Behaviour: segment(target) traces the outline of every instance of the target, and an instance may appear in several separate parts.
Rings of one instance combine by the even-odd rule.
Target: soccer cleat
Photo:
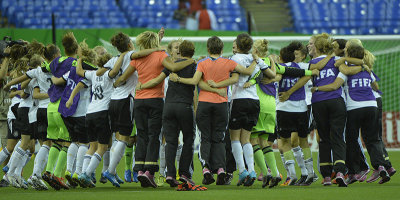
[[[127,169],[129,170],[125,170],[125,172],[124,176],[125,182],[130,183],[132,182],[132,175],[131,170]]]
[[[291,177],[290,179],[290,183],[289,181],[288,186],[294,186],[297,180],[297,177]]]
[[[263,181],[262,186],[262,188],[264,188],[268,185],[269,185],[270,180],[271,182],[272,176],[270,175],[266,175],[268,176],[263,176],[263,180],[261,181]]]
[[[9,167],[7,165],[3,167],[2,170],[4,173],[7,173],[9,169]]]
[[[147,180],[146,180],[147,178],[145,177],[145,173],[141,171],[139,171],[138,174],[138,180],[141,184],[141,187],[146,188],[146,187],[150,187],[150,185],[149,185]]]
[[[282,178],[279,176],[275,177],[273,177],[270,183],[269,188],[272,188],[278,185],[281,180],[282,182]]]
[[[261,172],[258,177],[257,180],[260,181],[264,181],[264,176],[262,172]]]
[[[21,177],[17,177],[17,181],[20,186],[20,188],[26,189],[30,188],[28,186],[28,182],[24,180],[24,178],[20,176]]]
[[[93,172],[90,177],[92,182],[95,184],[96,184],[97,180],[96,181],[96,176],[95,172]]]
[[[370,171],[369,169],[361,171],[359,174],[358,173],[356,177],[359,182],[364,182],[366,180],[367,176]]]
[[[46,171],[42,176],[42,179],[48,183],[52,188],[56,190],[60,190],[60,188],[54,181],[51,174],[50,173]]]
[[[92,188],[96,187],[94,183],[92,181],[91,177],[89,177],[86,173],[82,173],[79,177],[80,182],[82,183],[86,186]]]
[[[233,174],[231,173],[226,173],[225,178],[225,185],[230,185],[232,181],[233,178]]]
[[[85,188],[86,188],[86,185],[80,182],[79,177],[77,173],[74,173],[72,176],[72,182],[71,180],[70,184],[75,184],[77,186],[79,185],[80,187]]]
[[[123,184],[124,182],[118,175],[116,172],[115,177],[116,179],[119,184]]]
[[[181,182],[186,183],[190,183],[191,185],[195,185],[195,182],[190,178],[184,175],[181,175],[179,179]]]
[[[108,172],[108,170],[106,170],[106,171],[101,174],[107,179],[107,180],[111,182],[113,186],[118,187],[120,187],[120,185],[116,179],[116,176]]]
[[[216,185],[225,185],[225,172],[223,168],[219,168],[217,174],[217,178]]]
[[[154,179],[154,175],[150,175],[152,174],[148,171],[147,170],[144,174],[144,175],[148,182],[148,185],[154,188],[157,188],[157,185]]]
[[[318,179],[318,175],[314,173],[312,174],[307,176],[307,177],[306,181],[302,184],[300,185],[303,186],[308,186],[312,184],[312,183],[317,181]]]
[[[65,190],[69,190],[69,187],[64,183],[64,179],[59,177],[57,177],[53,175],[53,177],[52,175],[53,179],[58,186],[59,184],[59,187],[65,189]]]
[[[390,181],[391,178],[390,177],[388,173],[384,167],[383,166],[379,166],[378,168],[379,174],[381,178],[381,181],[380,179],[379,184],[382,184],[387,182]]]
[[[107,180],[103,175],[101,172],[101,177],[99,181],[99,182],[104,184],[108,181]]]
[[[246,182],[248,181],[246,180],[250,178],[249,175],[248,171],[246,170],[243,171],[243,172],[239,174],[239,179],[237,185],[238,186],[239,186],[245,183]]]
[[[8,180],[10,184],[11,185],[16,188],[20,188],[21,186],[19,185],[19,181],[18,183],[16,176],[15,178],[16,175],[8,175]]]
[[[325,186],[329,186],[332,185],[331,177],[325,177],[323,181],[323,185]]]
[[[337,172],[339,173],[336,173],[336,181],[340,188],[341,187],[346,187],[348,186],[346,181],[345,180],[344,176],[341,172]]]
[[[140,182],[138,180],[138,173],[134,171],[132,171],[132,179],[133,177],[132,181],[136,183]]]
[[[215,182],[215,178],[214,180],[213,176],[207,168],[204,168],[203,171],[203,179],[202,183],[205,185],[207,185],[211,184]]]
[[[158,179],[157,184],[158,187],[162,187],[164,184],[165,181],[166,183],[166,178],[164,176],[160,175]]]
[[[36,188],[36,184],[35,186],[32,180],[32,176],[30,176],[27,181],[27,185],[33,187],[35,190]]]
[[[7,180],[3,178],[0,182],[0,187],[8,187],[10,185],[8,181]]]
[[[374,170],[372,174],[366,181],[367,183],[371,183],[374,182],[380,178],[379,172],[378,170]]]
[[[284,183],[283,183],[279,186],[288,186],[291,180],[291,178],[289,177],[287,177]]]
[[[255,180],[256,180],[257,176],[255,171],[253,171],[249,173],[249,178],[248,178],[246,182],[245,180],[244,186],[249,186],[253,185]]]
[[[180,183],[176,180],[177,179],[171,176],[167,176],[166,180],[165,178],[166,182],[171,186],[169,187],[177,187],[179,184]],[[160,177],[162,177],[161,175]]]
[[[28,180],[28,183],[33,185],[32,186],[32,187],[37,190],[43,190],[41,184],[40,186],[40,181],[38,180],[40,180],[36,175],[32,175]],[[32,183],[29,183],[30,182]]]
[[[352,174],[348,175],[348,176],[346,180],[346,182],[348,185],[358,181],[357,177],[353,174]]]
[[[79,185],[78,184],[74,179],[73,181],[73,178],[71,174],[71,171],[70,173],[67,169],[67,171],[65,171],[65,177],[69,184],[74,188]]]
[[[308,176],[306,175],[301,175],[300,179],[298,179],[294,185],[297,186],[301,186],[304,182],[305,184],[305,180],[306,181]]]
[[[389,176],[393,176],[396,172],[396,168],[395,170],[393,167],[389,168],[387,171],[389,175]]]

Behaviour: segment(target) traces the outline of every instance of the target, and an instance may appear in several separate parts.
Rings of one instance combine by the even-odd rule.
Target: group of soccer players
[[[3,88],[12,100],[8,115],[8,136],[7,145],[0,153],[0,164],[9,159],[2,182],[27,189],[29,185],[38,190],[48,190],[48,185],[57,190],[79,187],[96,187],[96,170],[103,159],[103,167],[100,183],[110,182],[117,187],[124,182],[115,171],[121,159],[125,156],[125,171],[124,178],[126,182],[140,182],[142,187],[157,187],[167,183],[172,187],[178,186],[180,182],[196,185],[192,178],[195,171],[193,161],[195,136],[200,138],[199,158],[203,177],[202,184],[226,185],[231,183],[234,171],[238,171],[238,185],[252,186],[257,178],[255,163],[260,170],[259,179],[264,187],[276,187],[283,179],[277,167],[272,145],[277,140],[281,158],[287,172],[287,178],[282,185],[310,185],[319,178],[314,171],[312,154],[308,142],[308,134],[315,129],[318,134],[319,149],[318,170],[324,178],[323,185],[337,184],[344,187],[357,181],[364,182],[370,171],[360,139],[360,132],[371,159],[373,172],[366,182],[374,182],[380,178],[379,184],[387,182],[396,171],[392,166],[382,140],[382,102],[378,85],[379,78],[373,73],[374,55],[364,49],[360,40],[332,39],[328,34],[312,35],[307,47],[295,40],[280,50],[280,55],[268,55],[268,40],[254,40],[247,33],[239,34],[233,44],[233,56],[229,58],[222,57],[223,43],[220,38],[213,36],[207,40],[208,56],[197,61],[192,58],[195,52],[194,42],[186,40],[173,40],[166,48],[160,45],[164,32],[162,28],[158,34],[147,30],[136,37],[137,51],[129,36],[123,33],[114,34],[110,42],[121,54],[113,58],[101,45],[92,49],[83,41],[78,43],[72,32],[65,34],[62,40],[65,56],[54,44],[44,45],[36,41],[21,45],[17,44],[5,50],[6,56],[1,62],[0,78],[7,81]],[[32,174],[26,182],[22,176],[22,170],[34,152],[36,155]],[[302,174],[298,180],[295,168],[296,161]],[[36,140],[41,144],[40,149],[35,149]],[[309,54],[311,58],[308,64],[304,62]],[[155,175],[159,171],[158,184]],[[183,139],[179,141],[180,133]]]

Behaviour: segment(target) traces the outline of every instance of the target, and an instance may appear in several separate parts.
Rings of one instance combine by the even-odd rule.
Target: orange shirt
[[[152,79],[156,78],[161,73],[164,68],[161,62],[168,56],[165,52],[157,51],[143,58],[135,59],[130,62],[130,65],[135,67],[138,73],[138,79],[140,83],[145,83]],[[164,98],[164,81],[152,88],[144,89],[136,92],[135,99],[141,99],[160,98]]]
[[[214,60],[208,57],[199,62],[197,68],[198,71],[202,72],[202,80],[207,83],[208,80],[212,80],[217,83],[230,78],[230,72],[234,71],[234,70],[237,65],[238,64],[234,61],[226,58],[220,57],[218,59]],[[220,103],[227,102],[229,98],[220,96],[216,93],[200,90],[199,97],[199,101],[205,102],[216,103]],[[227,87],[224,88],[227,89]]]
[[[210,17],[207,10],[205,9],[203,9],[198,12],[200,12],[199,19],[199,30],[211,30],[211,22]]]

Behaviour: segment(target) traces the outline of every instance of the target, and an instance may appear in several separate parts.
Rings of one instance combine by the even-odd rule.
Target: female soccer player
[[[339,73],[338,77],[333,83],[326,85],[313,88],[313,91],[332,91],[337,89],[345,82],[348,88],[346,91],[347,97],[347,113],[346,136],[347,150],[350,157],[347,159],[350,173],[359,173],[359,152],[358,150],[359,146],[357,140],[359,136],[359,130],[360,130],[371,158],[371,163],[382,179],[381,184],[389,181],[390,177],[384,166],[388,163],[384,159],[380,140],[378,136],[376,122],[377,103],[372,91],[371,83],[374,81],[369,73],[364,70],[356,74],[350,73],[346,64],[341,64],[340,69],[341,73]],[[360,46],[353,45],[345,49],[346,56],[360,59],[364,59],[364,49]]]

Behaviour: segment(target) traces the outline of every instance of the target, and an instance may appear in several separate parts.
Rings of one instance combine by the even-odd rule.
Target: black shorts
[[[112,132],[118,132],[122,135],[126,136],[130,136],[132,132],[133,126],[133,99],[130,95],[128,98],[117,100],[111,100],[109,106],[109,111],[108,109],[109,116],[111,123],[111,128]]]
[[[18,130],[15,129],[15,121],[17,120],[13,119],[8,119],[7,122],[8,130],[7,139],[13,139],[17,140],[21,139],[21,135]]]
[[[83,116],[81,117],[62,117],[62,118],[67,129],[68,130],[71,141],[71,142],[88,143],[89,143],[89,141],[87,131],[85,124],[85,117]]]
[[[31,135],[31,139],[40,140],[41,140],[40,136],[41,137],[38,132],[38,124],[36,120],[35,122],[31,123],[30,124],[32,128],[33,132],[32,137]]]
[[[39,108],[37,111],[37,139],[44,141],[47,140],[47,129],[48,125],[47,114],[47,109],[45,108]]]
[[[19,107],[17,111],[18,115],[15,123],[15,127],[18,132],[22,135],[28,135],[33,136],[33,128],[31,124],[29,122],[29,117],[28,115],[30,107]]]
[[[294,132],[298,132],[298,136],[302,138],[303,138],[307,137],[308,133],[308,119],[307,112],[293,112],[277,111],[277,121],[278,133],[280,137],[285,138],[291,138],[291,133]]]
[[[88,130],[88,134],[89,142],[93,142],[97,141],[101,144],[108,144],[111,136],[110,122],[108,112],[107,110],[98,112],[94,113],[91,113],[86,115],[86,126]]]
[[[277,133],[276,130],[273,134],[269,134],[268,141],[269,142],[274,143],[274,142],[277,138]]]
[[[232,107],[230,115],[229,124],[229,129],[233,130],[244,129],[248,131],[251,131],[252,129],[257,123],[259,116],[260,109],[260,105],[259,100],[249,99],[234,99],[232,102]]]
[[[312,106],[310,105],[308,105],[307,116],[309,117],[308,122],[309,126],[308,131],[309,133],[315,129],[316,129],[316,125],[312,112]]]

